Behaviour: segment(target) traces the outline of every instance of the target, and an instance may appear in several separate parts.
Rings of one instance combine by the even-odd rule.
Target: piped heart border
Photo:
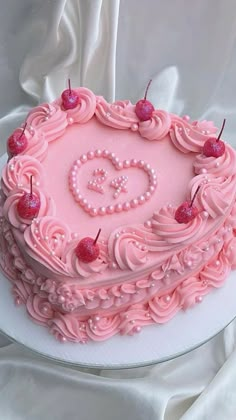
[[[102,150],[98,149],[94,151],[89,151],[85,154],[81,155],[73,164],[69,172],[69,187],[75,200],[85,212],[94,217],[99,216],[109,215],[116,213],[126,212],[146,203],[155,192],[157,185],[157,175],[155,170],[149,164],[142,160],[133,159],[129,160],[120,161],[116,154],[107,150]],[[119,171],[131,167],[140,169],[144,171],[148,177],[148,188],[144,193],[133,199],[118,203],[115,205],[110,205],[99,207],[92,206],[79,190],[77,182],[78,172],[82,166],[87,162],[97,158],[101,158],[109,160],[115,169]]]

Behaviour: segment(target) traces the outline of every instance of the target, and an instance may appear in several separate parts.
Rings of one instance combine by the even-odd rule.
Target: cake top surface
[[[117,269],[132,271],[145,270],[163,259],[175,248],[180,250],[194,239],[200,239],[204,231],[214,229],[217,221],[222,216],[232,188],[224,179],[235,164],[235,156],[229,145],[224,154],[218,157],[207,157],[202,154],[203,146],[211,136],[215,137],[216,129],[211,121],[191,122],[187,116],[179,117],[162,110],[153,110],[149,119],[142,121],[138,118],[135,106],[128,101],[120,101],[110,104],[102,97],[98,97],[85,87],[73,90],[79,99],[73,109],[64,109],[62,97],[50,104],[45,103],[35,108],[29,113],[24,133],[27,140],[27,149],[12,158],[3,170],[2,187],[5,194],[9,195],[5,206],[5,210],[12,225],[23,233],[27,251],[31,258],[41,262],[56,275],[85,278],[97,281],[102,279],[95,274],[107,271],[106,278],[111,275],[110,270]],[[30,175],[34,180],[34,192],[40,195],[41,205],[38,216],[33,220],[25,220],[19,216],[16,203],[23,191],[29,190]],[[74,251],[79,240],[84,237],[95,237],[99,228],[102,232],[99,240],[100,256],[89,265],[77,260]],[[183,202],[191,198],[201,185],[195,201],[199,211],[192,223],[180,224],[175,219],[175,209]],[[118,271],[111,276],[119,277]],[[211,192],[206,200],[207,191]]]

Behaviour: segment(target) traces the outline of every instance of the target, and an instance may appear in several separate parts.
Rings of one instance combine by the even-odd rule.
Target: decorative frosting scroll
[[[3,210],[3,214],[4,214],[6,218],[15,228],[22,229],[22,226],[31,225],[31,220],[20,217],[17,210],[17,205],[19,200],[22,196],[24,192],[29,192],[29,188],[25,187],[14,189],[8,196],[4,204]],[[34,193],[38,195],[40,199],[40,207],[38,216],[41,217],[55,214],[55,205],[51,197],[45,194],[43,190],[40,189],[36,186],[34,186]]]
[[[140,122],[139,127],[139,131],[141,136],[149,140],[160,140],[165,137],[168,133],[170,129],[171,123],[171,119],[170,114],[165,111],[161,110],[158,110],[154,111],[151,119],[146,121]]]
[[[190,182],[190,188],[192,188],[192,196],[196,189],[197,185],[202,185],[197,195],[195,202],[197,206],[201,209],[203,209],[213,218],[224,215],[232,201],[232,196],[236,189],[235,182],[236,181],[232,182],[232,178],[225,178],[224,176],[218,177],[208,177],[201,175],[199,175]]]
[[[69,271],[65,261],[67,245],[70,235],[66,224],[63,223],[54,217],[44,216],[46,217],[38,218],[25,230],[24,235],[25,242],[27,246],[27,251],[29,255],[49,269],[55,274],[68,275]]]
[[[135,109],[134,105],[132,105],[130,101],[118,101],[113,104],[108,103],[102,98],[98,98],[96,109],[96,116],[99,121],[104,124],[114,128],[121,129],[128,129],[130,128],[139,121],[135,113]],[[138,129],[138,126],[135,128]]]
[[[172,115],[172,119],[170,133],[170,137],[173,143],[177,149],[184,153],[194,152],[198,153],[202,151],[203,146],[205,142],[209,137],[209,134],[215,132],[215,128],[213,127],[211,122],[205,122],[191,123],[182,118]]]
[[[32,319],[41,325],[47,325],[48,321],[49,320],[53,317],[54,313],[54,311],[51,305],[48,301],[48,300],[38,295],[34,295],[34,296],[30,295],[27,299],[26,304],[26,308],[28,313]]]
[[[51,104],[46,103],[32,109],[28,115],[26,120],[32,133],[36,132],[43,132],[48,143],[55,140],[63,134],[68,124],[67,122],[66,115],[61,109],[59,105],[55,102]]]
[[[57,313],[56,316],[51,319],[49,323],[49,328],[51,333],[60,341],[80,342],[85,343],[87,340],[87,335],[80,327],[80,323],[72,316],[74,315],[67,314],[63,314]]]
[[[21,187],[30,185],[30,177],[33,176],[33,180],[34,184],[38,185],[42,188],[44,184],[44,171],[42,166],[38,160],[32,157],[25,155],[13,157],[3,169],[2,172],[1,184],[3,192],[7,195],[13,190]]]
[[[185,245],[192,243],[194,237],[194,243],[197,238],[201,236],[205,229],[206,224],[206,220],[200,214],[194,219],[190,222],[186,224],[182,224],[178,223],[175,219],[175,209],[171,207],[164,207],[158,212],[153,215],[152,222],[152,228],[160,240],[160,250],[169,248],[170,250],[174,245],[178,245],[181,243]]]
[[[215,177],[221,177],[222,175],[226,177],[231,177],[234,172],[236,168],[236,160],[235,153],[231,147],[227,146],[223,155],[217,158],[213,157],[207,157],[201,154],[196,156],[196,159],[194,163],[195,174],[204,174],[205,176],[212,175]]]

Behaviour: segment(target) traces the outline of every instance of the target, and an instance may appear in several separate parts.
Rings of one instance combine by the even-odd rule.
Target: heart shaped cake
[[[200,302],[207,293],[223,285],[230,271],[236,267],[235,239],[236,217],[236,155],[234,150],[220,139],[212,122],[204,121],[190,121],[188,116],[181,117],[150,107],[143,109],[143,103],[137,107],[128,101],[119,101],[111,104],[84,87],[68,92],[52,103],[45,103],[30,112],[24,125],[16,130],[8,140],[9,159],[2,172],[1,185],[1,220],[0,261],[3,272],[12,283],[12,291],[16,304],[24,304],[31,319],[47,327],[58,340],[85,343],[89,340],[105,340],[118,333],[132,335],[140,332],[143,326],[168,322],[180,309],[184,310]]]

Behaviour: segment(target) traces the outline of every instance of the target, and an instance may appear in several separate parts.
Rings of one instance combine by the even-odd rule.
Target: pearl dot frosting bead
[[[139,204],[137,199],[132,199],[130,203],[131,207],[134,208],[138,206],[138,204]]]
[[[106,209],[107,214],[113,214],[115,210],[115,207],[111,205],[109,205]]]
[[[115,211],[119,213],[120,212],[122,211],[122,203],[121,205],[120,203],[115,206]]]
[[[141,331],[141,327],[140,326],[136,326],[134,329],[134,330],[136,333],[140,333]]]
[[[208,218],[209,214],[207,211],[203,211],[202,214],[205,219]]]
[[[135,159],[131,159],[131,166],[136,167],[137,165],[137,160]]]
[[[93,151],[89,151],[87,154],[88,159],[90,160],[94,158],[94,152]]]
[[[131,130],[133,131],[137,131],[138,129],[138,124],[134,123],[131,125]]]
[[[60,303],[64,303],[65,301],[65,297],[61,295],[58,297],[58,302]]]
[[[90,214],[93,216],[97,216],[98,212],[96,208],[91,208],[90,210]]]
[[[100,207],[98,211],[99,215],[105,215],[106,213],[106,208],[104,207]]]
[[[130,208],[130,203],[129,202],[125,202],[123,205],[123,209],[126,211],[128,211]]]

